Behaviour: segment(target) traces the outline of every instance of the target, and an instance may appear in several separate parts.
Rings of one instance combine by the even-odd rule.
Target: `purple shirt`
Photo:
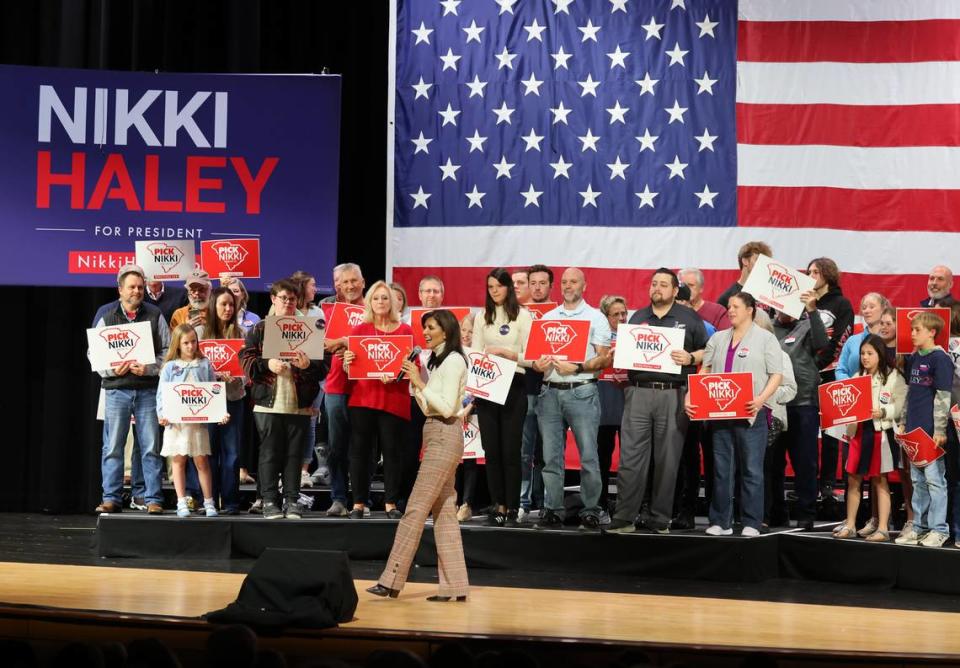
[[[739,343],[734,345],[731,338],[731,343],[727,350],[724,368],[724,372],[728,373],[732,372],[732,369],[736,352],[739,346]]]

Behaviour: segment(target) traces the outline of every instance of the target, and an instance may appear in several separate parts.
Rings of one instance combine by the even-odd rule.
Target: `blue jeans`
[[[923,468],[911,466],[911,478],[913,485],[912,505],[914,513],[914,529],[920,535],[930,529],[946,535],[950,532],[946,521],[948,497],[945,476],[945,456],[941,458]]]
[[[762,409],[757,415],[752,426],[745,419],[727,422],[713,420],[714,488],[709,513],[709,523],[727,529],[731,527],[733,518],[733,502],[735,474],[738,469],[741,474],[740,496],[742,524],[759,530],[762,526],[764,506],[764,463],[768,432],[767,417],[768,409]]]
[[[122,500],[124,461],[124,449],[131,416],[136,416],[135,433],[140,446],[140,460],[144,481],[144,498],[147,503],[162,503],[162,478],[163,460],[159,453],[159,427],[156,411],[156,388],[141,389],[109,389],[105,391],[105,421],[101,463],[103,500],[120,504]]]
[[[538,398],[536,395],[527,395],[527,412],[523,428],[521,455],[521,495],[520,506],[528,511],[532,507],[542,505],[543,489],[542,468],[538,466],[536,453],[538,444],[542,446],[536,410]]]
[[[243,432],[244,412],[244,400],[227,401],[227,409],[231,419],[226,425],[208,424],[211,450],[211,455],[208,459],[213,486],[212,497],[216,503],[219,497],[223,510],[234,511],[239,508],[239,460],[241,437]],[[197,499],[202,498],[197,469],[190,458],[187,467],[187,493]]]
[[[566,439],[565,422],[572,429],[581,460],[581,495],[584,506],[583,515],[600,515],[599,500],[601,484],[597,447],[597,436],[600,417],[599,391],[596,382],[569,389],[559,389],[543,386],[537,402],[537,415],[543,442],[544,465],[543,474],[545,497],[544,507],[561,517],[565,517],[564,500],[564,455]]]
[[[347,394],[328,394],[324,396],[327,413],[328,423],[328,445],[327,462],[330,470],[331,484],[331,501],[339,501],[343,504],[347,504],[347,480],[349,468],[350,425],[347,405],[349,398]]]
[[[135,429],[131,451],[131,496],[135,499],[144,497],[145,493],[145,489],[141,459],[141,454],[139,442],[136,435]],[[108,420],[104,420],[102,441],[105,443],[109,442]],[[126,438],[126,432],[123,437]]]

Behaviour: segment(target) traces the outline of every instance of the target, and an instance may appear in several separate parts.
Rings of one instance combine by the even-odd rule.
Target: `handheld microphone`
[[[419,346],[415,346],[407,357],[407,361],[413,362],[419,356],[423,349]],[[405,376],[405,372],[402,369],[398,374],[396,380],[398,381],[402,380]]]

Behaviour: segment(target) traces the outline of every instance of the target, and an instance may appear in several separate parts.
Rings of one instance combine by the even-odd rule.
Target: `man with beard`
[[[205,324],[209,298],[212,285],[207,272],[202,270],[196,270],[187,277],[185,284],[187,291],[188,304],[174,311],[169,323],[171,331],[181,324],[188,323],[195,327]]]
[[[928,298],[924,300],[919,304],[923,307],[949,307],[956,303],[956,300],[951,293],[953,282],[953,276],[951,271],[948,267],[941,265],[937,265],[930,270],[927,286]]]
[[[688,375],[695,372],[708,340],[703,322],[694,310],[675,302],[679,289],[679,279],[670,269],[660,268],[652,276],[649,293],[651,304],[630,317],[630,324],[684,329],[684,349],[670,351],[670,358],[681,367],[680,375],[649,371],[629,371],[630,384],[625,391],[625,405],[621,429],[621,444],[617,488],[616,512],[608,531],[612,533],[632,533],[635,529],[635,523],[646,489],[651,456],[655,462],[649,519],[643,518],[647,527],[659,533],[668,533],[673,513],[674,493],[689,420],[684,413],[683,400]]]

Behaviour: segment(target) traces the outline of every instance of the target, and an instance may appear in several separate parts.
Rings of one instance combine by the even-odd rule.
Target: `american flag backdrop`
[[[438,273],[447,283],[446,303],[482,303],[485,273],[493,266],[579,266],[587,270],[587,299],[595,304],[603,293],[626,294],[632,308],[647,304],[648,273],[658,267],[699,267],[707,275],[707,298],[718,295],[736,276],[736,249],[748,240],[766,240],[780,260],[801,268],[818,255],[835,258],[843,273],[843,289],[853,300],[876,288],[904,306],[923,298],[928,268],[960,258],[960,1],[933,0],[394,0],[388,189],[388,271],[411,290],[425,273]]]

